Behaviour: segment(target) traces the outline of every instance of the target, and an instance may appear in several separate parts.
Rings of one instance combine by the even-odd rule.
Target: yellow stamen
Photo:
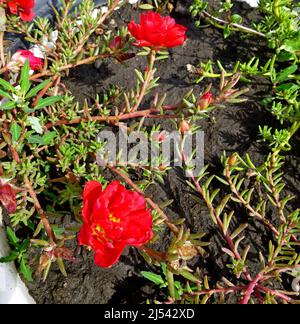
[[[111,213],[109,216],[109,220],[114,223],[120,223],[121,219],[119,218],[114,217]]]

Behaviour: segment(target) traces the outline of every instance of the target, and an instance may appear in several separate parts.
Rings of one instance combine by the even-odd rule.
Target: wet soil
[[[128,248],[117,265],[110,269],[100,269],[94,265],[93,255],[83,250],[78,250],[77,261],[66,263],[68,277],[64,278],[55,266],[51,270],[46,283],[38,282],[29,285],[30,292],[38,303],[143,303],[154,298],[163,300],[156,287],[138,274],[142,270],[151,269],[133,248]],[[193,87],[196,93],[201,93],[208,83],[203,82],[199,85],[193,85],[193,77],[187,72],[186,65],[209,60],[219,60],[229,69],[238,60],[246,60],[255,55],[266,59],[268,51],[264,42],[256,37],[246,39],[237,34],[232,35],[229,40],[224,40],[221,32],[211,27],[196,29],[193,21],[186,11],[185,1],[178,1],[174,9],[173,15],[179,23],[188,27],[188,40],[184,46],[171,50],[169,60],[158,64],[160,79],[159,93],[168,93],[167,102],[173,104],[179,101],[184,93]],[[258,143],[258,125],[271,125],[273,117],[259,105],[259,101],[270,91],[270,85],[264,80],[257,80],[249,86],[248,101],[240,105],[228,105],[224,109],[215,111],[212,116],[199,124],[205,133],[205,163],[210,164],[210,171],[215,172],[221,171],[220,156],[225,149],[228,153],[236,151],[242,155],[249,152],[255,162],[262,161],[265,152],[263,145]],[[195,202],[190,191],[183,182],[184,178],[179,171],[173,169],[165,179],[165,185],[152,187],[148,193],[157,203],[172,199],[174,203],[165,211],[173,218],[184,217],[188,226],[195,232],[206,232],[211,243],[208,248],[209,256],[205,259],[199,258],[194,261],[194,266],[199,266],[202,272],[209,275],[212,283],[224,276],[231,279],[225,266],[227,258],[221,250],[224,243],[213,224],[206,208]],[[126,66],[121,66],[113,61],[104,62],[97,68],[93,65],[80,67],[72,71],[69,78],[63,81],[80,102],[86,97],[93,98],[111,83],[127,88],[134,87],[133,68],[144,70],[146,66],[145,57],[136,57],[126,63]],[[251,222],[246,234],[252,247],[250,253],[250,270],[254,272],[258,270],[257,256],[259,251],[266,251],[270,237],[261,226]],[[286,170],[288,185],[287,190],[299,196],[299,169],[300,156],[295,150],[288,159]],[[127,9],[115,14],[114,20],[118,24],[126,24],[134,17],[138,17],[138,12],[133,12]],[[244,4],[236,4],[238,11],[249,23],[257,18],[257,12]],[[242,209],[237,212],[238,216],[237,224],[246,222],[246,212]],[[171,129],[168,122],[160,121],[163,129]],[[163,236],[160,242],[162,251],[168,237]],[[145,106],[150,98],[146,97]]]

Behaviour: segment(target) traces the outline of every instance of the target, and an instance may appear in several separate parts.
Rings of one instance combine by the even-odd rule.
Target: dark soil
[[[128,249],[121,258],[120,262],[111,269],[100,269],[94,265],[93,255],[83,250],[79,251],[76,262],[65,263],[68,277],[64,278],[55,266],[51,269],[47,282],[30,284],[30,292],[38,303],[141,303],[155,298],[163,300],[164,296],[159,296],[156,287],[140,276],[139,271],[150,269],[134,249]],[[267,49],[264,43],[255,37],[247,39],[241,37],[237,34],[232,35],[229,40],[224,40],[221,32],[213,28],[196,29],[192,20],[186,11],[186,5],[178,1],[173,13],[178,22],[188,27],[188,40],[184,46],[171,50],[169,61],[158,64],[160,79],[159,93],[168,93],[168,103],[177,103],[192,86],[199,94],[206,86],[205,82],[198,86],[192,85],[193,77],[187,73],[186,65],[209,60],[219,60],[229,68],[236,60],[247,60],[253,55],[266,57]],[[257,144],[258,134],[258,125],[270,124],[271,116],[259,106],[258,101],[271,90],[266,81],[258,81],[250,85],[250,91],[247,95],[249,101],[240,105],[230,106],[215,112],[211,118],[200,122],[201,127],[205,132],[205,162],[210,164],[212,173],[220,171],[220,155],[225,150],[229,153],[237,150],[242,156],[246,151],[250,153],[254,161],[259,162],[264,157],[263,144]],[[174,218],[183,217],[193,232],[208,232],[207,239],[212,242],[208,249],[209,255],[206,259],[197,259],[194,264],[199,266],[203,273],[209,273],[211,281],[215,282],[223,276],[231,279],[225,266],[227,258],[220,249],[224,244],[213,224],[206,208],[195,202],[190,191],[182,181],[184,179],[180,173],[175,170],[169,173],[164,186],[154,186],[149,192],[157,203],[171,198],[175,201],[167,210],[167,214]],[[104,62],[97,70],[93,65],[81,67],[71,72],[70,77],[64,82],[80,102],[86,97],[93,98],[111,83],[129,88],[134,86],[133,68],[146,69],[145,58],[137,57],[127,63],[127,66],[121,66],[112,61]],[[248,240],[253,244],[250,253],[250,270],[254,272],[258,270],[257,257],[258,251],[267,249],[269,237],[261,226],[251,223],[247,231]],[[290,156],[287,170],[288,190],[299,196],[299,176],[297,172],[300,159],[298,154]],[[133,13],[128,9],[115,14],[114,20],[118,24],[125,24],[138,15],[137,11]],[[246,5],[237,4],[238,11],[249,21],[254,21],[257,13]],[[244,210],[239,210],[239,223],[245,222],[246,218]],[[170,129],[170,124],[162,121],[162,128]],[[162,238],[160,248],[163,250],[165,244]]]

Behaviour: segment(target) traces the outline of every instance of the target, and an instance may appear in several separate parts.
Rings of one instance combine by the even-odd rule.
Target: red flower
[[[78,241],[80,245],[84,245],[95,251],[95,263],[101,267],[110,267],[117,262],[122,252],[127,245],[137,246],[141,246],[147,243],[153,237],[152,226],[152,217],[150,211],[146,209],[146,202],[143,196],[135,192],[128,190],[116,180],[111,183],[103,191],[101,184],[96,181],[89,181],[85,186],[83,195],[84,205],[82,210],[83,220],[83,225],[78,236]]]
[[[0,202],[5,208],[9,214],[14,213],[15,213],[17,207],[16,194],[14,190],[11,185],[0,180]]]
[[[27,50],[20,50],[16,52],[19,53],[20,53],[23,59],[27,60],[28,59],[30,64],[30,68],[33,70],[39,70],[41,67],[42,69],[43,61],[41,58],[37,57],[35,57],[33,53],[31,51]]]
[[[33,70],[38,70],[42,68],[43,64],[43,59],[34,56],[34,54],[29,50],[18,50],[12,57],[10,62],[8,64],[8,69],[14,71],[18,71],[21,65],[22,67],[26,61],[27,60],[29,60],[30,68]]]
[[[211,92],[207,92],[201,96],[198,100],[197,102],[197,106],[200,110],[204,110],[208,108],[211,104],[213,101],[213,96]]]
[[[135,23],[133,20],[129,23],[128,28],[132,36],[136,38],[135,46],[146,47],[150,47],[156,50],[163,48],[171,48],[182,45],[187,38],[185,34],[187,30],[187,28],[181,25],[177,24],[174,19],[168,16],[167,17],[163,17],[159,14],[149,10],[146,14],[141,14],[140,24]]]
[[[12,14],[19,14],[22,20],[27,21],[31,21],[34,17],[34,0],[8,0],[7,2],[9,9]]]

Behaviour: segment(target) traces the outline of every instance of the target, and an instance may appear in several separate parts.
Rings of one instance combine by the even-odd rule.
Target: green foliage
[[[0,263],[5,263],[15,261],[19,266],[19,270],[22,274],[23,275],[25,280],[29,282],[33,282],[32,273],[27,261],[28,257],[26,253],[28,247],[30,243],[29,239],[26,239],[22,241],[20,241],[19,237],[18,239],[14,231],[9,227],[7,227],[6,231],[7,235],[11,248],[12,246],[12,250],[8,256],[0,258]]]
[[[201,62],[198,67],[188,66],[189,71],[196,76],[196,84],[208,79],[218,79],[219,87],[211,103],[203,111],[199,105],[199,97],[192,89],[174,106],[166,106],[167,95],[155,95],[147,113],[133,119],[134,113],[141,113],[140,104],[144,96],[154,91],[159,85],[156,69],[150,66],[149,72],[135,70],[136,83],[133,89],[126,90],[113,85],[89,101],[78,103],[70,91],[59,85],[62,77],[67,77],[70,69],[80,65],[93,63],[104,58],[113,58],[120,62],[120,56],[129,54],[131,39],[125,27],[114,32],[104,23],[101,10],[93,16],[93,0],[85,0],[75,11],[71,11],[71,1],[63,1],[62,15],[56,11],[55,27],[45,18],[38,18],[34,24],[20,23],[17,17],[8,19],[9,27],[25,36],[26,40],[34,45],[47,44],[54,29],[58,30],[58,40],[53,48],[43,47],[47,60],[38,80],[30,77],[28,60],[24,65],[14,86],[4,78],[0,79],[1,111],[1,150],[5,153],[1,161],[1,173],[7,179],[12,179],[17,191],[17,210],[10,218],[12,228],[8,226],[7,231],[12,251],[9,256],[1,258],[0,262],[16,261],[25,279],[32,282],[32,274],[28,264],[28,249],[39,248],[41,255],[37,273],[46,280],[52,263],[56,260],[62,275],[67,276],[63,260],[72,260],[72,252],[66,248],[65,241],[73,239],[81,224],[82,188],[87,180],[98,180],[105,186],[108,182],[104,169],[116,169],[127,184],[144,192],[153,184],[164,184],[164,178],[169,170],[161,154],[147,166],[117,161],[115,165],[100,166],[95,162],[106,153],[106,143],[99,140],[98,135],[105,127],[126,128],[128,132],[142,131],[152,146],[156,144],[152,134],[161,131],[160,125],[148,127],[144,120],[149,116],[173,118],[177,129],[178,120],[184,120],[191,125],[192,134],[199,128],[194,122],[210,117],[212,112],[226,104],[241,104],[248,89],[240,86],[239,82],[250,83],[261,77],[270,83],[272,90],[262,103],[266,110],[281,122],[282,127],[273,128],[268,125],[259,126],[262,141],[268,144],[269,153],[261,163],[254,163],[248,153],[241,157],[238,153],[222,155],[223,174],[212,174],[208,166],[185,182],[196,203],[206,207],[211,219],[211,226],[217,229],[224,262],[229,275],[211,284],[215,276],[194,266],[196,258],[202,259],[207,255],[209,242],[203,240],[205,233],[195,233],[184,224],[184,219],[169,220],[163,209],[172,204],[172,200],[162,202],[159,206],[146,196],[152,211],[155,235],[152,242],[157,242],[166,226],[172,232],[165,251],[156,251],[146,247],[140,247],[141,254],[152,267],[159,266],[159,271],[141,271],[142,276],[162,290],[171,303],[225,303],[227,294],[234,294],[236,299],[247,302],[275,303],[279,300],[298,302],[292,291],[280,292],[276,290],[285,276],[298,277],[299,259],[300,212],[292,203],[294,197],[285,191],[286,182],[283,171],[285,153],[292,149],[292,139],[300,127],[299,112],[299,20],[296,14],[298,6],[289,0],[262,0],[259,5],[264,18],[255,24],[255,29],[243,25],[243,18],[234,12],[233,0],[221,1],[215,18],[207,1],[195,0],[190,9],[198,27],[203,20],[222,30],[226,39],[234,32],[241,32],[267,40],[270,50],[269,58],[252,57],[228,67],[221,62]],[[257,226],[257,222],[266,229],[269,247],[258,252],[249,241],[249,226]],[[155,8],[160,11],[171,8],[169,0],[139,1],[140,10]],[[176,148],[183,163],[183,170],[191,176],[194,166],[190,163],[195,152],[187,157],[182,154],[183,134],[182,141]],[[138,55],[147,57],[154,62],[165,59],[169,56],[164,50],[155,54],[149,49],[143,49]],[[124,46],[117,54],[108,46],[116,35],[122,36]],[[16,228],[24,228],[34,233],[31,239],[20,240],[15,233]],[[256,278],[254,295],[251,291],[248,301],[246,292]],[[133,122],[128,125],[122,124],[124,115]],[[249,266],[255,262],[254,273],[250,273]],[[212,89],[209,84],[204,94]],[[77,223],[72,227],[70,219]]]
[[[31,99],[42,89],[51,81],[47,80],[40,85],[36,87],[31,89],[32,85],[30,81],[29,70],[29,61],[27,60],[22,68],[19,82],[19,86],[12,86],[10,83],[3,79],[0,79],[0,85],[2,88],[0,92],[1,96],[7,99],[2,105],[1,103],[0,110],[11,110],[15,108],[19,109],[25,113],[31,113],[42,108],[47,107],[56,103],[61,100],[61,96],[54,96],[40,99],[36,105],[32,109],[32,103]]]

